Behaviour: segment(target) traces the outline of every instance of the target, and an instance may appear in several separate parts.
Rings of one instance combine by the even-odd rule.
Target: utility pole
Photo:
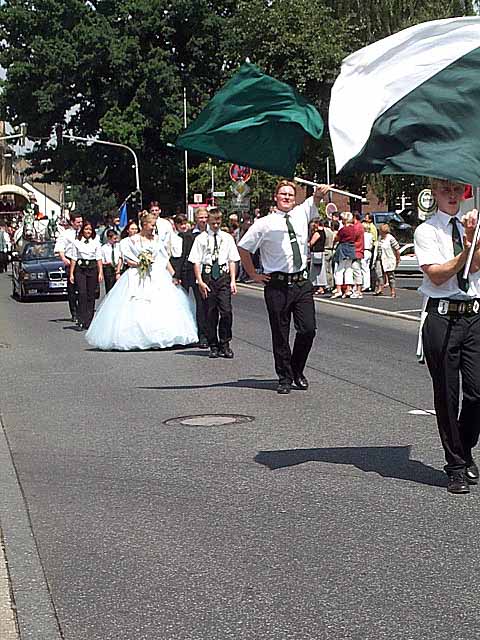
[[[185,213],[188,218],[188,210],[189,192],[188,169],[188,153],[186,149],[184,152],[184,159],[185,181]],[[183,87],[183,107],[184,125],[184,129],[188,128],[187,127],[187,96],[186,87]]]

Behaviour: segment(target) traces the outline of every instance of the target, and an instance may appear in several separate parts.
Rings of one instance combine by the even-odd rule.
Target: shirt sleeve
[[[420,266],[432,264],[443,264],[445,260],[440,251],[438,245],[438,241],[436,237],[435,229],[430,225],[426,223],[423,223],[415,230],[414,239],[415,252]]]
[[[79,257],[79,253],[76,245],[76,241],[71,244],[71,248],[70,252],[71,254],[71,258],[76,261],[77,261]]]
[[[54,247],[54,252],[55,254],[59,254],[60,252],[64,253],[65,252],[66,242],[66,237],[65,233],[61,233],[57,239],[56,240]]]
[[[400,245],[396,239],[392,236],[390,238],[390,242],[392,249],[396,251],[400,249]]]
[[[96,245],[95,256],[95,260],[102,260],[102,245],[101,247],[100,242],[97,241]]]
[[[238,246],[239,247],[251,253],[255,253],[262,243],[263,235],[262,221],[257,221],[252,224],[245,233],[239,241]]]
[[[194,241],[189,255],[188,257],[188,261],[194,264],[201,264],[204,252],[203,248],[202,237],[197,237]]]
[[[307,217],[308,223],[319,216],[318,208],[314,202],[313,196],[308,197],[302,204],[298,205],[295,208],[296,211],[303,213]]]
[[[234,240],[231,236],[229,239],[229,247],[228,256],[227,260],[230,262],[236,262],[240,261],[240,256],[236,245]]]

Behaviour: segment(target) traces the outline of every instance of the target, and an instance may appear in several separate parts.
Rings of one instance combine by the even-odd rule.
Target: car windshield
[[[22,260],[26,261],[44,259],[51,259],[55,257],[54,250],[55,243],[52,241],[47,241],[49,242],[31,243],[27,244],[24,249],[22,255]]]

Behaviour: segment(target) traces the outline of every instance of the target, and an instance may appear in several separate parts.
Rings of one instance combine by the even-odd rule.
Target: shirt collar
[[[437,215],[440,222],[444,228],[448,228],[448,224],[449,225],[452,218],[456,218],[459,222],[461,222],[462,212],[459,210],[455,216],[453,216],[444,212],[439,209],[437,209]]]

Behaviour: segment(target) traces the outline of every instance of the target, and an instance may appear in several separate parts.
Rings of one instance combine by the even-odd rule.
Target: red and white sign
[[[242,166],[237,164],[232,164],[229,171],[231,179],[236,182],[242,180],[240,181],[247,182],[251,177],[253,172],[251,168],[246,166]]]

